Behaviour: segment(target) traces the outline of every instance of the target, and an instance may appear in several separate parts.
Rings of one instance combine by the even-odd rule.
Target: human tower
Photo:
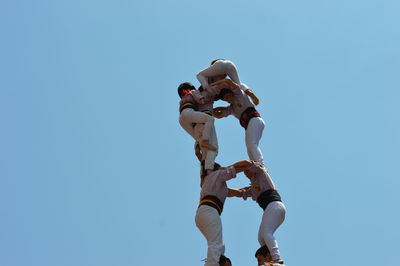
[[[274,236],[274,232],[281,225],[285,218],[286,209],[264,163],[263,156],[259,146],[265,124],[255,106],[259,104],[259,100],[253,92],[244,84],[240,81],[236,66],[232,61],[222,59],[212,60],[211,65],[197,74],[197,78],[202,85],[197,89],[193,84],[186,82],[179,85],[178,93],[181,99],[179,109],[180,113],[179,120],[180,124],[195,140],[195,153],[201,164],[201,185],[200,200],[195,219],[196,225],[207,241],[208,248],[205,266],[232,266],[231,260],[225,256],[225,249],[222,232],[222,224],[220,216],[223,211],[224,203],[227,197],[240,197],[246,200],[248,196],[256,201],[263,211],[258,237],[260,248],[256,251],[255,256],[259,265],[278,266],[283,266],[284,262],[281,258],[277,241]],[[214,161],[218,153],[218,145],[217,136],[214,125],[214,118],[222,118],[230,115],[235,116],[245,131],[245,139],[249,160],[243,160],[226,167],[221,166]],[[244,172],[245,176],[250,180],[251,185],[239,189],[227,188],[227,181],[233,178],[240,172]],[[218,100],[228,102],[229,106],[213,108],[213,103]]]

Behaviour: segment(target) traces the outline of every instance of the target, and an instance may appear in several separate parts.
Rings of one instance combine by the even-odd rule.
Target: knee
[[[214,117],[206,115],[208,116],[206,124],[207,123],[214,124],[214,120],[215,121]]]
[[[224,62],[225,67],[228,73],[228,71],[237,71],[235,64],[232,61],[226,60]]]
[[[273,233],[274,232],[269,231],[268,232],[264,232],[263,236],[265,241],[266,242],[268,241],[266,240],[271,240],[275,239]]]

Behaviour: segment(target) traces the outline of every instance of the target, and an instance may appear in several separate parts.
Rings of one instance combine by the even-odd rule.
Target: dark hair
[[[193,84],[192,84],[189,82],[183,82],[185,83],[181,83],[178,87],[178,93],[181,99],[186,93],[187,93],[192,90],[195,90],[196,89]]]
[[[212,65],[219,60],[225,60],[220,58],[219,59],[215,59],[211,61],[210,65]]]
[[[202,182],[200,183],[202,183],[204,178],[205,178],[207,174],[207,170],[205,168],[205,161],[203,161],[205,160],[201,161],[201,176]],[[221,165],[215,162],[214,165],[213,171],[215,171],[219,169],[220,167],[221,169]]]
[[[227,257],[223,255],[221,255],[219,261],[219,265],[222,266],[223,266],[227,263],[230,263],[228,264],[232,265],[231,260]]]
[[[255,256],[256,257],[260,255],[264,257],[266,257],[269,253],[270,255],[270,253],[267,246],[265,245],[261,247],[256,251]]]
[[[233,93],[232,90],[225,88],[223,89],[221,89],[221,90],[218,96],[217,95],[218,99],[223,99],[223,98],[226,94]]]

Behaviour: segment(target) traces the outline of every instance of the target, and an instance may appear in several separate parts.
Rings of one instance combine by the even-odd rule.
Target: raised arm
[[[248,89],[246,89],[245,92],[251,99],[254,104],[254,105],[258,105],[259,104],[259,100],[257,96],[254,94],[252,90]]]
[[[242,160],[237,162],[232,165],[235,169],[236,173],[242,172],[246,170],[248,167],[252,166],[252,162],[248,160]]]
[[[254,93],[247,85],[242,83],[240,87],[241,87],[241,88],[246,94],[247,95],[251,98],[252,102],[256,105],[258,105],[260,101],[259,100],[258,98]]]

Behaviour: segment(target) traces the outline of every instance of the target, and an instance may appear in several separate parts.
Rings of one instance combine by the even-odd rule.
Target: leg
[[[209,141],[209,144],[216,148],[216,151],[210,150],[200,146],[201,148],[202,158],[205,162],[205,169],[213,169],[214,167],[215,159],[218,153],[218,143],[216,134],[215,127],[213,127],[211,133]],[[197,141],[200,142],[204,126],[204,124],[196,124],[194,127],[194,134],[196,138]]]
[[[251,119],[250,120],[247,129],[246,128],[245,138],[249,159],[255,161],[263,163],[263,156],[261,151],[259,147],[259,142],[262,136],[265,125],[264,120],[260,117],[255,117]]]
[[[220,256],[224,254],[225,249],[222,238],[222,225],[220,217],[216,209],[205,205],[201,205],[198,209],[196,213],[195,221],[197,226],[206,239],[208,244],[207,259],[205,266],[219,266],[219,260]]]
[[[195,131],[193,125],[193,123],[188,122],[182,118],[182,116],[179,117],[179,122],[182,128],[190,135],[195,139],[196,139]]]
[[[213,169],[214,167],[215,159],[218,153],[218,142],[215,127],[213,127],[211,133],[209,141],[209,144],[216,148],[216,150],[215,151],[211,150],[205,150],[204,152],[205,156],[202,158],[205,159],[205,169]]]
[[[180,121],[182,126],[186,130],[189,126],[187,125],[191,125],[197,123],[203,123],[204,127],[200,143],[203,146],[208,149],[215,150],[216,148],[210,145],[208,145],[208,140],[209,140],[212,129],[214,126],[214,118],[202,112],[195,111],[192,109],[186,109],[181,112],[180,119]]]
[[[286,209],[283,203],[278,201],[274,201],[269,204],[265,210],[263,215],[262,220],[259,231],[259,239],[260,245],[267,245],[273,260],[277,260],[280,259],[280,254],[277,241],[273,235],[277,228],[281,225],[285,218]]]
[[[201,84],[204,86],[209,83],[208,82],[208,78],[214,77],[217,76],[224,74],[228,75],[231,79],[233,81],[238,84],[240,84],[240,81],[236,66],[235,65],[232,61],[226,60],[219,60],[212,65],[198,73],[197,77]]]

